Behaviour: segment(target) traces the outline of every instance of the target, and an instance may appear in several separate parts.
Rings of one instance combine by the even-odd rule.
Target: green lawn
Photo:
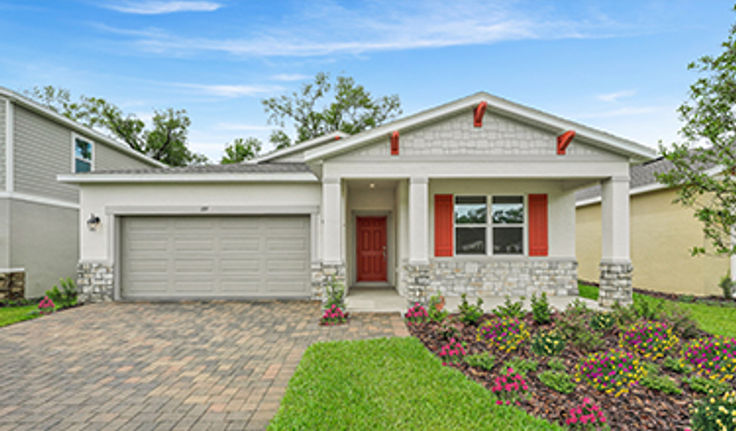
[[[30,312],[37,309],[37,305],[25,305],[27,306],[9,307],[0,307],[0,327],[6,326],[20,321],[29,320],[39,316],[37,315],[29,315]]]
[[[492,393],[455,370],[444,366],[414,337],[352,341],[326,342],[312,345],[308,348],[291,380],[276,417],[270,423],[268,430],[290,430],[297,429],[320,430],[393,430],[416,429],[447,430],[560,430],[557,426],[528,415],[518,408],[496,405]]]
[[[729,307],[713,305],[679,302],[671,301],[640,294],[635,292],[633,295],[634,303],[639,304],[645,301],[652,303],[666,302],[665,307],[670,307],[676,305],[684,309],[689,310],[693,318],[703,330],[710,333],[732,337],[736,337],[736,307]],[[580,296],[591,299],[597,300],[598,296],[598,287],[580,284],[579,285]]]

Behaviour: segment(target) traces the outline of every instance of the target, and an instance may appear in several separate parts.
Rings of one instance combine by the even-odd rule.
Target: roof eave
[[[69,184],[97,184],[120,183],[212,183],[235,182],[271,182],[276,183],[297,182],[310,183],[319,181],[315,175],[309,172],[294,172],[290,173],[194,173],[172,174],[92,174],[58,175],[57,181]]]

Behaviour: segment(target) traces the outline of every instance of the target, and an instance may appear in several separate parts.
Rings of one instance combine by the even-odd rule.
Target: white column
[[[409,259],[409,263],[413,265],[423,265],[429,263],[428,241],[429,217],[428,192],[428,177],[411,177],[409,185]]]
[[[617,263],[630,261],[629,194],[629,177],[613,177],[602,182],[602,199],[601,208],[602,230],[602,262]]]
[[[342,264],[341,253],[341,233],[342,219],[341,214],[342,206],[341,201],[342,199],[340,178],[324,178],[322,188],[322,260],[324,264],[333,265]]]

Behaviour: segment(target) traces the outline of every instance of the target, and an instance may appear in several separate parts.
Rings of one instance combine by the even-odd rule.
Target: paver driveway
[[[84,429],[161,430],[177,429],[188,430],[263,429],[275,413],[287,384],[307,346],[317,341],[407,335],[399,315],[359,314],[345,327],[318,327],[316,320],[320,306],[313,302],[273,302],[229,302],[143,304],[139,303],[116,303],[89,305],[0,329],[0,430]]]

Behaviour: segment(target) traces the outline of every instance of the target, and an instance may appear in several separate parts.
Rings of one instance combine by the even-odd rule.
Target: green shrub
[[[61,290],[55,285],[51,290],[46,290],[46,296],[51,299],[58,309],[63,309],[77,305],[77,287],[74,281],[70,278],[64,279],[63,278],[59,280],[59,285],[61,286]]]
[[[551,331],[546,332],[537,332],[532,339],[531,348],[534,354],[542,356],[554,356],[560,353],[565,348],[565,338],[557,332]]]
[[[734,292],[734,288],[736,284],[731,278],[730,270],[726,275],[722,277],[719,283],[719,286],[721,289],[724,297],[728,299],[732,299]]]
[[[481,318],[483,314],[482,306],[483,302],[482,298],[478,297],[475,305],[469,304],[466,294],[461,294],[461,302],[458,307],[459,311],[458,319],[463,323],[467,325],[476,325]]]
[[[688,303],[692,303],[695,302],[695,296],[691,295],[683,295],[678,299],[682,302]]]
[[[611,313],[616,323],[620,326],[626,326],[632,323],[637,320],[637,315],[636,311],[632,305],[624,307],[617,302],[613,304]]]
[[[438,331],[440,336],[445,340],[449,340],[455,338],[459,338],[460,332],[457,327],[452,324],[444,321]]]
[[[530,335],[525,323],[515,318],[507,317],[498,318],[498,317],[483,323],[477,330],[477,341],[483,342],[487,344],[489,348],[496,349],[505,352],[510,352],[517,349]]]
[[[587,323],[588,321],[587,314],[577,312],[568,310],[559,317],[556,322],[559,333],[563,335],[567,342],[577,347],[587,351],[595,350],[602,346],[603,340],[594,332],[590,330]]]
[[[465,363],[472,367],[481,369],[486,371],[490,371],[494,367],[495,363],[495,358],[487,352],[483,353],[475,354],[465,356],[464,359]]]
[[[726,383],[710,379],[697,375],[685,377],[681,380],[688,385],[692,391],[707,394],[711,394],[717,396],[726,392],[731,387]]]
[[[680,374],[690,374],[694,369],[690,366],[682,363],[678,360],[670,356],[668,356],[663,360],[662,365],[664,368]]]
[[[545,324],[551,322],[551,312],[548,299],[546,293],[543,292],[539,298],[537,298],[536,294],[532,294],[531,299],[531,306],[533,317],[536,323],[541,324]]]
[[[579,298],[577,298],[566,307],[565,314],[578,316],[583,315],[588,315],[591,311],[587,306],[587,304]]]
[[[558,371],[563,372],[561,371],[566,371],[566,367],[562,359],[558,358],[553,358],[548,361],[547,365],[551,370]]]
[[[439,308],[440,305],[444,305],[444,299],[439,295],[434,295],[430,297],[428,307],[428,311],[429,319],[433,322],[437,323],[441,323],[449,316],[449,312],[444,309]]]
[[[701,333],[698,328],[697,324],[694,319],[692,319],[690,311],[681,307],[676,304],[672,304],[669,308],[668,313],[661,318],[672,326],[674,332],[683,338],[690,339],[698,337]]]
[[[497,316],[501,317],[522,318],[525,314],[523,311],[523,303],[524,297],[520,297],[520,301],[513,302],[509,296],[506,296],[505,299],[504,304],[498,306],[493,312]]]
[[[651,389],[659,391],[668,394],[681,394],[682,392],[677,383],[673,380],[668,377],[650,373],[648,373],[640,380],[640,384]]]
[[[691,421],[694,430],[701,431],[719,430],[728,431],[734,429],[734,418],[736,418],[736,391],[729,391],[720,396],[716,396],[706,397],[695,403],[691,411]]]
[[[538,367],[538,361],[516,357],[508,360],[504,363],[503,368],[506,369],[510,368],[525,377],[527,373],[531,371],[536,371]]]
[[[570,375],[564,372],[548,371],[541,372],[538,377],[541,382],[548,387],[558,392],[565,394],[570,394],[575,390],[576,386]]]
[[[645,297],[640,301],[634,303],[634,309],[637,315],[640,319],[647,320],[658,320],[662,317],[664,309],[664,301],[659,300],[652,298]]]
[[[594,314],[590,321],[590,327],[597,331],[605,331],[609,329],[613,326],[615,322],[615,317],[610,313],[606,313],[601,312]]]
[[[333,305],[342,310],[346,308],[344,303],[345,291],[345,285],[337,281],[336,277],[332,276],[328,282],[325,287],[325,296],[326,300],[323,304],[323,309],[332,309]]]

